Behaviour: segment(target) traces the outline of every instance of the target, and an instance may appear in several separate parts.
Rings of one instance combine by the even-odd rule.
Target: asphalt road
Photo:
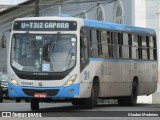
[[[30,107],[30,103],[26,103],[22,101],[21,103],[15,103],[15,101],[12,101],[8,100],[10,101],[5,101],[2,103],[0,103],[0,112],[1,116],[5,116],[7,111],[9,116],[10,114],[12,118],[8,117],[0,117],[0,120],[19,120],[23,118],[23,120],[27,119],[32,120],[40,119],[44,120],[51,120],[49,119],[56,120],[58,119],[63,120],[67,120],[71,119],[76,120],[103,120],[114,120],[112,119],[121,120],[142,120],[146,119],[151,120],[159,120],[160,118],[160,105],[158,104],[137,104],[137,105],[133,107],[127,106],[123,107],[116,104],[101,104],[97,106],[93,109],[85,109],[84,107],[78,106],[74,106],[73,107],[71,103],[40,103],[40,110],[38,111],[31,111]],[[34,118],[37,117],[39,118]]]

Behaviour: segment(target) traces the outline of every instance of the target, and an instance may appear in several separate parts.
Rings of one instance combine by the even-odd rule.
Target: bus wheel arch
[[[134,106],[135,104],[136,106],[138,94],[139,81],[137,76],[135,76],[132,83],[131,95],[130,98],[131,96],[130,100],[131,98],[130,102],[131,100],[130,105]]]
[[[93,79],[91,91],[91,96],[90,97],[86,99],[85,106],[90,109],[94,108],[98,103],[99,91],[99,77],[97,76],[96,75]]]
[[[98,91],[97,95],[98,95],[97,97],[99,97],[99,91],[100,85],[100,80],[98,76],[95,76],[93,79],[92,87],[94,83],[95,84],[97,88],[97,93]]]
[[[134,76],[133,81],[134,82],[138,83],[137,84],[138,86],[139,84],[138,85],[139,82],[138,76]]]
[[[131,106],[135,106],[137,102],[138,92],[138,85],[139,81],[137,76],[136,75],[133,79],[133,80],[131,88],[131,94],[128,98],[127,96],[127,101],[126,99],[127,103],[126,101],[127,105]]]
[[[135,106],[137,102],[138,92],[138,85],[139,81],[137,76],[136,75],[133,79],[133,81],[131,87],[131,92],[130,96],[122,97],[118,98],[118,104],[121,106]]]

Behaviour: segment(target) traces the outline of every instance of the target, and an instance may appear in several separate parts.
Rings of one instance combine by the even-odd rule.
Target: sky
[[[28,0],[0,0],[0,5],[11,5],[9,4],[14,5],[15,5],[22,2],[26,1]]]

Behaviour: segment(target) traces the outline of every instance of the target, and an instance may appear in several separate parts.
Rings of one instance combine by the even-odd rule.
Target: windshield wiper
[[[59,41],[60,32],[57,32],[56,37],[57,35],[57,38],[54,43],[54,41],[51,41],[51,44],[49,52],[50,54],[56,46],[58,39]]]
[[[26,34],[28,38],[28,40],[29,40],[31,44],[31,48],[34,50],[36,50],[37,49],[35,44],[34,43],[32,39],[31,41],[31,37],[29,32],[27,30]]]

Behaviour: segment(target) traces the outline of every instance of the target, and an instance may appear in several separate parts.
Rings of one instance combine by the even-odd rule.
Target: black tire
[[[0,103],[4,102],[3,101],[3,98],[0,98]]]
[[[134,81],[132,85],[132,93],[130,97],[128,97],[128,102],[127,100],[128,105],[133,106],[135,106],[137,102],[138,90],[138,85],[136,81]]]
[[[91,109],[95,107],[98,103],[98,99],[99,89],[98,84],[95,84],[98,82],[93,82],[91,93],[91,97],[87,99],[86,98],[85,104],[86,108]]]
[[[39,110],[39,99],[33,98],[32,97],[30,104],[31,110]]]
[[[28,98],[26,98],[25,101],[25,102],[29,103],[27,102],[30,102],[30,99]]]
[[[137,102],[138,90],[138,84],[135,80],[132,84],[132,89],[131,96],[118,98],[118,104],[121,106],[135,106]]]
[[[72,99],[71,101],[72,105],[85,105],[85,99]]]
[[[125,106],[127,104],[125,103],[126,101],[124,97],[120,98],[118,98],[118,104],[121,106]]]
[[[20,103],[21,101],[21,99],[20,98],[16,98],[16,103]]]

